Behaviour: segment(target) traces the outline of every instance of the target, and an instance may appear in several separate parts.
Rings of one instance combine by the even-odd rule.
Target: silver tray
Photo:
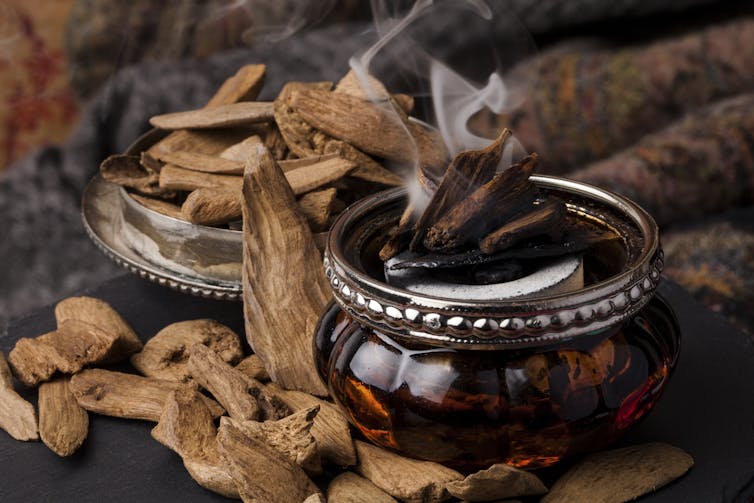
[[[117,264],[149,280],[184,293],[223,300],[240,300],[242,293],[241,278],[242,256],[242,232],[196,225],[158,213],[143,206],[130,197],[123,188],[105,181],[98,173],[90,182],[85,190],[82,201],[82,218],[87,234],[100,249]],[[152,131],[137,140],[128,150],[137,152],[158,139],[159,135]]]

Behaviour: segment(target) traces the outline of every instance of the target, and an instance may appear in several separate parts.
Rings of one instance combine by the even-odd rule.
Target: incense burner
[[[314,350],[318,371],[353,425],[371,442],[403,454],[470,470],[499,462],[530,469],[552,465],[563,458],[603,447],[614,441],[649,412],[663,392],[679,355],[680,332],[672,308],[655,292],[664,262],[656,224],[644,210],[629,200],[599,188],[561,178],[531,176],[540,190],[565,200],[569,216],[615,232],[621,239],[589,249],[582,254],[584,285],[571,290],[550,290],[503,300],[475,300],[439,297],[388,285],[378,253],[405,206],[406,192],[397,188],[360,201],[342,214],[330,231],[323,265],[336,299],[322,317],[316,331]]]

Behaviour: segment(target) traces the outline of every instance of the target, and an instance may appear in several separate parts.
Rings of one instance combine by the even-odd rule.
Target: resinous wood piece
[[[43,383],[39,386],[39,433],[44,444],[61,457],[70,456],[82,445],[88,434],[89,421],[87,411],[80,407],[69,388],[70,377],[62,377]]]
[[[39,439],[36,414],[33,405],[22,398],[13,388],[13,377],[4,356],[0,352],[0,429],[5,430],[13,439],[24,441]]]

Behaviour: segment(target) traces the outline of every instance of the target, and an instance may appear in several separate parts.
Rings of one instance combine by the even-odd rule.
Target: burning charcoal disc
[[[448,277],[441,279],[431,271],[423,268],[407,269],[395,269],[391,267],[393,264],[413,259],[409,251],[397,255],[385,263],[385,276],[388,284],[418,293],[439,297],[475,300],[499,300],[525,297],[533,295],[556,294],[580,288],[583,284],[583,262],[580,254],[574,254],[561,257],[549,262],[544,262],[541,266],[528,274],[509,281],[505,281],[513,271],[498,270],[499,276],[503,281],[499,282],[485,283],[479,280],[494,280],[496,271],[490,267],[485,274],[483,268],[479,268],[476,273],[476,282],[451,281]]]

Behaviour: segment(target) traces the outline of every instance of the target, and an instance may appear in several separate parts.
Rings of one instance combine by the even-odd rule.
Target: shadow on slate
[[[677,311],[684,336],[679,364],[664,396],[649,417],[621,441],[621,445],[652,441],[662,441],[681,447],[694,457],[695,465],[686,476],[658,492],[641,499],[642,502],[750,502],[754,493],[754,342],[696,302],[677,285],[665,281],[659,290]],[[0,481],[0,498],[4,502],[40,501],[177,502],[229,501],[198,486],[185,471],[178,456],[151,438],[152,423],[112,418],[90,414],[90,435],[80,451],[70,458],[61,459],[39,442],[19,443],[0,431],[0,462],[4,469]],[[215,301],[187,296],[147,282],[133,275],[126,274],[85,293],[107,301],[127,319],[144,340],[169,323],[187,319],[211,317],[243,333],[241,303]],[[9,324],[7,332],[0,337],[0,350],[7,354],[19,337],[34,337],[55,327],[51,306]],[[36,391],[27,392],[23,395],[36,403]]]

